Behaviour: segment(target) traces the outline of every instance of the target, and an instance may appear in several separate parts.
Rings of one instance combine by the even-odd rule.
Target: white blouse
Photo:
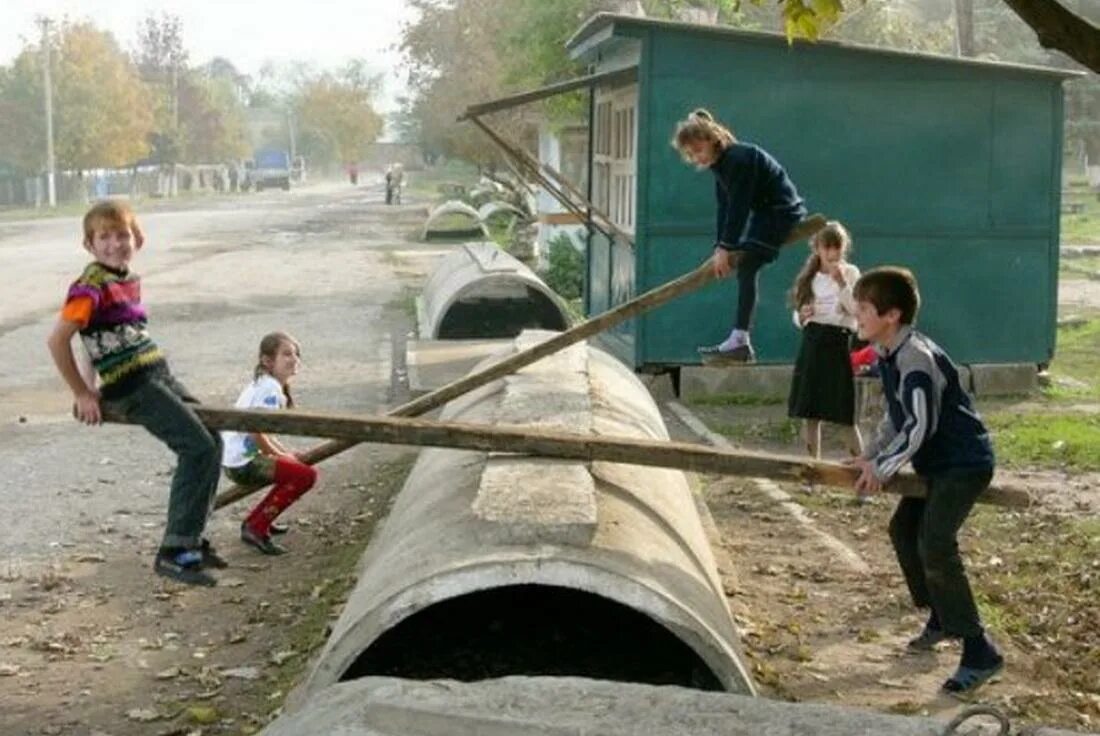
[[[816,322],[820,324],[843,327],[853,331],[857,329],[855,314],[857,307],[851,290],[860,276],[860,270],[852,264],[845,262],[840,267],[846,285],[842,289],[833,277],[819,271],[813,276],[812,287],[814,312],[808,321]],[[793,322],[800,330],[803,326],[797,308],[793,313]]]

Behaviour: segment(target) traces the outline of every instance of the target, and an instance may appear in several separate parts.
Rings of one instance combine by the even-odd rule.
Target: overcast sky
[[[403,0],[0,0],[0,64],[8,64],[21,50],[26,40],[36,38],[39,32],[34,19],[42,14],[53,18],[88,19],[114,35],[125,50],[133,50],[138,22],[148,14],[166,12],[180,16],[183,22],[184,39],[191,63],[200,65],[215,56],[226,56],[240,71],[255,76],[265,61],[307,60],[326,68],[339,66],[354,57],[365,58],[375,72],[385,72],[385,88],[378,107],[385,113],[395,108],[394,97],[403,93],[403,82],[395,72],[399,56],[394,47],[403,21],[412,17]]]

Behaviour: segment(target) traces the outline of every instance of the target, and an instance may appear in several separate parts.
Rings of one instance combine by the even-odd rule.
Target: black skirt
[[[850,357],[851,331],[845,328],[810,322],[803,327],[801,343],[793,373],[788,405],[789,416],[794,418],[815,419],[850,426],[854,424],[855,389]]]

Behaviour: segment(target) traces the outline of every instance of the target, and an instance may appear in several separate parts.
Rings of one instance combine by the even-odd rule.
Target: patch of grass
[[[371,469],[369,499],[376,502],[371,523],[356,527],[356,532],[344,538],[347,542],[330,545],[327,559],[318,567],[326,572],[328,584],[323,581],[305,581],[288,596],[305,601],[299,617],[289,628],[284,639],[286,649],[295,651],[295,656],[278,669],[271,688],[286,694],[299,681],[314,651],[324,644],[332,614],[342,606],[355,583],[356,566],[374,531],[373,527],[382,515],[382,510],[397,493],[412,467],[417,455],[412,453],[395,460],[379,464]]]
[[[1100,256],[1091,256],[1072,258],[1067,258],[1063,256],[1059,260],[1060,278],[1082,278],[1091,275],[1100,277]]]
[[[1076,203],[1085,205],[1083,211],[1074,214],[1062,213],[1060,228],[1062,243],[1100,243],[1100,199],[1096,192],[1090,190],[1086,187],[1074,187],[1064,194],[1062,198],[1063,204]]]
[[[442,164],[417,171],[406,171],[405,196],[411,195],[419,199],[436,200],[443,200],[442,189],[451,186],[463,186],[468,189],[478,181],[478,174],[476,166],[460,160],[449,160]]]
[[[715,424],[714,430],[740,443],[749,444],[792,444],[800,438],[800,421],[787,418],[776,421],[751,421],[737,424],[719,423]]]
[[[730,393],[721,393],[692,399],[689,404],[699,406],[767,406],[783,404],[787,397],[750,394]]]
[[[409,286],[403,286],[401,294],[387,303],[387,307],[393,309],[400,311],[415,322],[417,315],[416,299],[420,292],[420,289]]]
[[[90,206],[81,202],[60,202],[56,208],[43,207],[39,208],[29,207],[17,207],[0,209],[0,222],[30,219],[45,219],[57,217],[74,217],[83,215]]]
[[[1093,317],[1082,324],[1066,325],[1058,328],[1055,356],[1049,370],[1055,381],[1054,385],[1042,391],[1045,396],[1052,399],[1080,400],[1085,399],[1100,399],[1100,318]],[[1059,376],[1068,378],[1081,385],[1069,387],[1059,385],[1057,380]]]
[[[1020,467],[1070,468],[1081,471],[1100,470],[1100,415],[1056,413],[1005,413],[993,413],[987,417],[998,460],[1009,466]]]

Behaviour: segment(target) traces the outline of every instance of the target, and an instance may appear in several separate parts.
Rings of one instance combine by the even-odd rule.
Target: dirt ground
[[[965,527],[960,540],[976,594],[990,630],[1008,660],[1004,674],[965,700],[939,693],[940,684],[952,673],[960,655],[959,643],[943,643],[933,654],[907,654],[904,644],[922,628],[925,617],[912,607],[886,531],[897,500],[885,494],[861,506],[847,493],[792,484],[762,484],[753,480],[704,475],[697,481],[721,537],[719,554],[728,557],[722,571],[732,611],[744,634],[745,652],[764,695],[795,701],[829,702],[905,714],[917,713],[950,719],[969,703],[1000,706],[1017,727],[1029,723],[1093,732],[1100,726],[1100,613],[1096,606],[1097,560],[1075,558],[1068,542],[1062,555],[1057,542],[1070,520],[1092,522],[1085,534],[1100,535],[1100,474],[999,470],[995,482],[1027,488],[1037,500],[1026,512],[980,506]],[[786,420],[786,406],[691,406],[690,410],[711,427],[776,427]],[[1007,589],[1018,591],[1020,584],[1037,602],[1026,614],[1032,621],[989,620],[989,604]],[[762,429],[730,441],[740,447],[796,455],[803,451],[797,438]],[[814,530],[799,522],[768,489],[782,491],[803,509]],[[866,568],[862,570],[821,542],[822,531],[848,548]],[[687,441],[700,440],[669,411],[665,415],[674,437]],[[826,434],[826,456],[842,460],[839,440],[830,445]],[[1032,536],[1051,536],[1030,561]],[[1073,586],[1055,585],[1054,578],[1072,577]],[[1066,673],[1067,662],[1076,664],[1080,671]]]
[[[350,584],[355,562],[411,464],[412,453],[402,448],[357,448],[324,464],[319,485],[288,513],[290,554],[273,560],[244,547],[236,537],[248,500],[216,513],[207,532],[230,562],[217,588],[196,590],[157,579],[149,568],[164,522],[165,492],[173,457],[153,439],[126,427],[82,428],[69,417],[67,393],[53,374],[43,345],[65,286],[84,264],[75,219],[61,218],[0,226],[0,261],[18,283],[2,300],[0,383],[0,460],[8,469],[0,495],[7,506],[0,527],[0,731],[5,736],[254,733],[277,711]],[[412,323],[405,297],[432,262],[407,235],[425,215],[419,207],[385,208],[377,181],[355,189],[326,183],[295,191],[181,204],[177,209],[140,213],[148,244],[133,265],[143,276],[153,335],[167,352],[174,371],[199,397],[216,404],[230,403],[249,377],[260,335],[282,328],[300,337],[305,365],[295,385],[296,400],[305,408],[371,413],[406,398],[402,346]],[[316,441],[303,439],[289,442],[303,448]],[[398,270],[393,251],[406,254]]]
[[[0,461],[9,469],[2,492],[9,511],[0,522],[0,697],[4,736],[190,736],[255,733],[280,709],[353,582],[355,562],[411,465],[413,453],[400,448],[358,448],[323,465],[321,485],[289,513],[291,554],[273,561],[239,545],[235,532],[247,501],[215,516],[211,535],[232,564],[214,590],[195,590],[162,582],[148,569],[163,521],[164,489],[172,458],[153,442],[123,427],[82,430],[67,417],[67,401],[40,348],[66,280],[79,271],[80,252],[26,242],[18,222],[0,226],[0,263],[22,274],[0,321]],[[439,247],[416,244],[408,235],[424,215],[416,207],[384,209],[376,182],[356,190],[332,187],[200,205],[150,216],[150,229],[172,246],[141,255],[155,333],[188,386],[215,404],[231,401],[247,376],[259,334],[285,328],[303,339],[305,365],[295,396],[305,408],[373,413],[404,398],[403,342],[411,326],[408,295],[418,287]],[[957,645],[921,657],[903,654],[904,643],[923,623],[909,605],[885,532],[892,505],[886,498],[858,507],[846,495],[784,487],[817,527],[849,546],[868,567],[861,572],[833,553],[754,481],[704,476],[696,480],[717,524],[726,590],[754,673],[765,696],[948,716],[962,704],[936,692],[957,661]],[[1008,669],[979,699],[1006,707],[1014,718],[1091,731],[1100,725],[1100,693],[1061,691],[1041,651],[1004,638]],[[1096,514],[1097,479],[1038,474],[1022,480],[1056,489],[1072,482],[1085,506],[1044,510],[1052,514]],[[977,587],[995,572],[995,550],[968,538]],[[717,410],[698,411],[709,423],[763,418],[772,408],[737,408],[727,417]],[[71,239],[71,223],[45,222],[32,240]],[[1093,292],[1074,285],[1066,297],[1089,305]],[[670,417],[675,438],[699,440]]]

